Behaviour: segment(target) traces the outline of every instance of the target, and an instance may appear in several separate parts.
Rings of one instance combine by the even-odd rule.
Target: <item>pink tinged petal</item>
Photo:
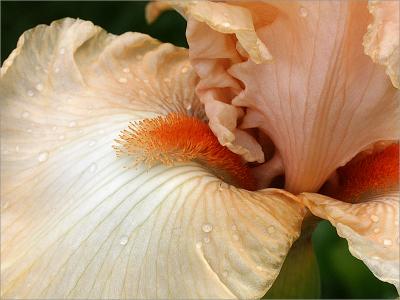
[[[223,3],[213,3],[206,1],[201,1],[194,4],[187,2],[178,2],[177,7],[188,20],[187,37],[190,48],[190,56],[192,64],[200,78],[197,93],[207,112],[211,128],[222,144],[226,146],[232,151],[243,156],[248,161],[264,161],[263,151],[254,138],[239,128],[236,120],[243,115],[242,109],[233,107],[230,102],[242,89],[240,82],[227,73],[227,69],[233,64],[249,59],[257,63],[261,63],[271,59],[269,52],[261,42],[257,36],[253,25],[252,16],[248,9]]]
[[[364,37],[364,45],[365,53],[371,57],[373,61],[386,67],[386,72],[390,77],[394,86],[399,89],[400,57],[399,47],[400,33],[400,25],[399,21],[400,9],[400,1],[369,1],[368,7],[370,12],[373,16],[373,22],[368,27],[368,31]]]
[[[324,196],[318,194],[304,193],[299,196],[301,202],[309,208],[314,215],[329,220],[336,228],[339,236],[347,239],[350,252],[357,258],[362,260],[374,274],[378,278],[383,281],[388,282],[396,286],[397,290],[399,291],[399,215],[399,203],[400,199],[399,191],[395,191],[368,197],[364,203],[352,204],[340,201]]]
[[[197,79],[188,62],[187,51],[137,33],[128,33],[118,36],[108,34],[91,23],[79,20],[65,19],[48,26],[40,26],[25,33],[2,71],[0,95],[2,100],[1,121],[1,176],[2,182],[1,233],[1,295],[8,298],[260,298],[272,284],[293,241],[298,237],[304,210],[290,194],[277,190],[249,192],[225,184],[194,162],[169,166],[157,165],[148,169],[141,165],[131,169],[132,158],[116,158],[112,146],[120,131],[133,121],[174,112],[203,115],[194,93]]]
[[[227,72],[243,83],[245,88],[238,96],[231,101],[234,106],[247,108],[243,123],[257,127],[271,137],[283,160],[287,189],[293,192],[318,190],[335,169],[343,165],[368,145],[378,140],[397,139],[399,120],[398,91],[394,88],[381,66],[375,64],[363,52],[362,40],[371,19],[365,1],[333,1],[277,2],[273,1],[280,11],[273,23],[258,30],[258,35],[267,45],[274,58],[274,63],[257,65],[250,61],[233,65]]]

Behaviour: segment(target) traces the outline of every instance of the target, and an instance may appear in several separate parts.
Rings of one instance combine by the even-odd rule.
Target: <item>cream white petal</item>
[[[336,228],[339,236],[347,239],[350,252],[357,258],[362,260],[374,274],[378,279],[394,284],[399,292],[399,284],[400,270],[399,247],[399,211],[400,193],[396,191],[370,197],[364,203],[352,204],[343,202],[322,195],[307,193],[301,194],[299,197],[304,204],[309,208],[314,215],[329,220]]]
[[[79,20],[66,19],[28,31],[22,36],[16,49],[2,68],[1,87],[1,179],[2,183],[1,232],[1,293],[4,298],[250,298],[261,297],[272,284],[292,243],[298,237],[304,210],[290,194],[277,190],[250,192],[226,185],[194,162],[174,166],[132,167],[131,157],[117,158],[112,148],[113,141],[129,122],[175,111],[203,116],[202,110],[193,92],[197,79],[188,62],[187,51],[137,33],[128,33],[118,36],[108,34],[91,23]]]

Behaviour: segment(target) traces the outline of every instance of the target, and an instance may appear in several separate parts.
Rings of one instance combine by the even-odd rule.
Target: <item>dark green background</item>
[[[109,33],[120,34],[127,31],[136,31],[148,34],[162,41],[181,46],[187,46],[185,38],[185,20],[175,12],[166,12],[151,26],[146,24],[144,17],[145,2],[33,2],[8,2],[1,2],[1,15],[2,19],[1,28],[1,50],[2,62],[15,47],[19,36],[26,30],[40,24],[49,24],[51,21],[65,17],[73,17],[91,21],[95,24],[105,28]],[[337,236],[335,230],[326,222],[321,222],[313,236],[314,245],[319,263],[321,275],[322,293],[322,298],[395,298],[397,294],[393,286],[377,280],[362,262],[352,257],[347,248],[347,242]]]

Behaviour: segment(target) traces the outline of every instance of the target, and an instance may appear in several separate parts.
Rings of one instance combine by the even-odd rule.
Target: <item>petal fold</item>
[[[399,293],[399,217],[399,209],[400,193],[397,191],[369,197],[366,202],[355,204],[346,203],[335,199],[317,194],[306,193],[300,194],[299,198],[303,204],[307,206],[314,215],[330,221],[336,228],[339,236],[347,239],[350,251],[356,258],[361,259],[378,279],[395,285]]]
[[[249,128],[249,124],[269,137],[273,142],[284,164],[286,189],[293,193],[317,191],[337,168],[344,165],[366,147],[380,140],[397,140],[399,135],[399,119],[398,90],[394,88],[383,67],[373,62],[364,52],[363,39],[372,18],[368,11],[368,1],[268,1],[259,14],[275,11],[275,16],[266,23],[258,23],[256,30],[257,36],[268,48],[274,59],[272,63],[257,63],[242,56],[234,38],[206,28],[189,14],[187,32],[191,62],[200,78],[197,88],[197,95],[205,105],[211,124],[218,124],[211,128],[221,141],[230,138],[230,149],[239,154],[244,152],[241,148],[248,149],[246,160],[262,162],[265,158],[257,147],[256,131]],[[228,108],[218,115],[209,112],[215,111],[215,101],[222,102],[224,106],[232,106],[229,110],[241,112],[228,115]],[[242,142],[244,135],[254,142],[250,146]],[[242,133],[242,139],[238,139],[235,129]],[[255,15],[258,13],[249,7],[248,11]],[[231,127],[236,122],[236,129]]]
[[[373,22],[368,27],[368,31],[364,37],[364,45],[365,53],[371,57],[373,61],[386,67],[386,72],[390,77],[394,86],[400,88],[399,78],[400,68],[400,54],[399,50],[400,32],[400,25],[399,21],[400,17],[400,1],[378,1],[374,0],[368,3],[369,11],[373,16]]]
[[[21,38],[16,49],[2,68],[1,87],[1,197],[1,293],[3,298],[123,298],[259,298],[266,292],[276,278],[291,244],[298,236],[305,209],[288,193],[277,190],[250,192],[227,185],[195,163],[178,163],[173,166],[156,165],[150,168],[140,165],[133,167],[131,157],[116,158],[112,146],[120,131],[126,128],[129,122],[174,112],[204,117],[204,112],[194,93],[197,78],[189,63],[187,50],[157,41],[140,33],[127,33],[120,36],[111,35],[91,23],[80,20],[66,19],[27,31]]]

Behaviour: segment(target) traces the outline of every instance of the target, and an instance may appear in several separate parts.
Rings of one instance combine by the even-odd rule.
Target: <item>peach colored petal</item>
[[[399,21],[400,9],[400,1],[373,1],[369,1],[368,7],[370,12],[373,16],[373,22],[368,27],[368,31],[364,37],[364,45],[365,53],[371,57],[373,61],[386,67],[386,72],[390,77],[394,86],[399,89],[400,57],[399,47],[400,33],[400,25]]]
[[[304,193],[299,196],[301,202],[307,206],[314,215],[329,220],[336,227],[338,234],[342,237],[347,239],[350,251],[355,257],[362,260],[374,274],[379,279],[395,285],[398,291],[399,291],[399,224],[399,209],[400,193],[397,191],[367,198],[365,202],[357,204],[350,204],[317,194]]]
[[[145,10],[146,21],[149,23],[152,23],[166,10],[172,9],[172,4],[168,1],[154,1],[147,4]]]
[[[272,22],[255,29],[259,37],[267,46],[274,59],[273,63],[257,64],[242,57],[235,46],[235,40],[219,33],[212,33],[189,17],[187,32],[191,61],[200,78],[197,90],[199,98],[205,105],[207,114],[216,108],[215,100],[242,111],[236,117],[237,128],[250,139],[254,138],[247,129],[258,128],[272,139],[283,162],[287,189],[292,192],[316,191],[338,167],[343,165],[364,148],[379,140],[397,139],[399,135],[399,118],[398,91],[393,87],[382,66],[375,64],[364,53],[362,41],[371,20],[366,1],[268,1],[278,12]],[[212,128],[218,137],[228,136],[227,130],[233,135],[234,130],[224,120],[235,116],[224,111],[224,118],[214,114],[209,116],[210,123],[218,123],[218,130]],[[252,161],[262,161],[263,157],[257,153],[252,153]],[[224,85],[217,81],[212,78],[224,78]],[[213,49],[214,53],[202,50],[207,47]],[[235,148],[246,146],[236,143]]]
[[[112,146],[120,131],[133,121],[173,112],[187,113],[202,116],[203,112],[194,92],[197,79],[189,64],[187,50],[157,41],[140,33],[128,33],[118,36],[108,34],[91,23],[80,20],[65,19],[46,26],[39,26],[25,33],[3,69],[0,82],[1,110],[1,198],[1,293],[3,298],[83,298],[87,299],[180,298],[260,298],[273,283],[293,241],[298,237],[304,210],[289,193],[277,190],[250,192],[227,185],[195,163],[177,164],[173,166],[156,165],[150,168],[139,165],[131,169],[132,157],[116,158]]]

